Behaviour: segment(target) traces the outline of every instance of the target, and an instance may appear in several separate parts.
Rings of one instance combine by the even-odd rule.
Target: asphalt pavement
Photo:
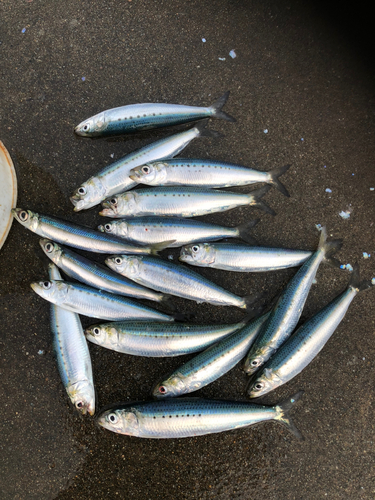
[[[122,105],[145,102],[209,105],[230,89],[226,111],[237,119],[236,124],[212,119],[207,126],[225,135],[218,139],[202,138],[191,143],[182,156],[237,162],[266,171],[291,162],[292,166],[282,179],[291,195],[289,199],[273,188],[264,199],[277,213],[276,217],[248,207],[208,216],[204,220],[232,226],[260,217],[253,234],[261,245],[314,250],[319,240],[318,224],[325,225],[329,235],[345,242],[337,256],[344,265],[359,262],[363,279],[375,278],[375,180],[374,59],[368,46],[370,24],[363,10],[360,24],[352,11],[343,16],[343,7],[327,11],[323,3],[292,0],[270,1],[96,1],[1,0],[0,5],[0,136],[15,164],[19,187],[18,206],[95,227],[103,221],[96,208],[75,214],[69,196],[84,180],[129,152],[185,127],[173,128],[112,139],[80,139],[73,134],[74,125],[100,111]],[[60,382],[51,346],[48,305],[30,289],[30,282],[47,277],[47,263],[36,236],[14,221],[7,242],[0,252],[0,451],[0,499],[5,500],[67,500],[116,498],[159,499],[373,499],[375,495],[374,454],[374,290],[358,295],[340,326],[316,359],[297,377],[263,399],[272,405],[301,389],[306,392],[293,413],[293,420],[306,438],[301,442],[276,422],[202,437],[167,440],[146,440],[117,435],[98,428],[94,418],[77,416]],[[133,357],[90,345],[99,409],[115,401],[146,400],[156,379],[180,365],[182,358],[156,359]],[[202,274],[239,295],[263,291],[270,302],[296,273],[293,269],[253,275],[200,268]],[[308,319],[347,286],[351,272],[322,265],[300,321]],[[239,366],[195,395],[209,398],[244,399],[247,377]],[[198,304],[175,298],[178,311],[192,314],[194,322],[232,322],[244,317],[239,309]],[[176,260],[178,250],[162,252]],[[94,321],[83,317],[85,327]],[[247,193],[253,186],[236,189]]]

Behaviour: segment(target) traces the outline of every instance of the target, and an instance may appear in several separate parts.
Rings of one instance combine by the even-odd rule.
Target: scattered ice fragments
[[[26,28],[24,28],[20,31],[23,33],[25,33],[26,32]]]
[[[112,158],[114,158],[114,153],[111,153],[110,156]]]
[[[349,211],[342,211],[339,213],[340,217],[343,217],[341,218],[346,219],[350,218],[351,212]]]
[[[236,55],[235,50],[231,50],[229,53],[230,57],[234,59],[235,57],[236,59]]]
[[[330,188],[326,188],[325,191],[328,193],[332,193],[332,190]]]
[[[301,141],[304,141],[304,138],[301,138]]]
[[[202,42],[205,43],[206,41],[206,39],[204,38],[202,38]]]
[[[174,258],[174,257],[171,253],[169,256],[168,254],[168,259],[171,260],[175,259]]]
[[[268,133],[268,129],[264,129],[263,133],[264,132],[266,135]]]
[[[374,191],[375,189],[373,186],[372,188],[371,186],[370,191]]]
[[[352,268],[351,264],[347,263],[349,264],[340,265],[341,270],[342,269],[345,269],[349,271],[350,272],[354,271],[353,270],[353,266]]]
[[[316,224],[315,226],[320,232],[322,228],[321,224]]]
[[[363,258],[366,259],[370,258],[371,256],[371,254],[366,253],[368,252],[363,252]]]
[[[38,355],[43,355],[44,354],[44,350],[39,349],[41,350],[38,351]]]
[[[80,78],[83,80],[81,81],[85,81],[86,78],[84,77]]]
[[[221,61],[225,61],[226,60],[225,56],[224,58],[221,57],[217,58]]]
[[[372,278],[371,283],[373,285],[375,285],[375,278]]]

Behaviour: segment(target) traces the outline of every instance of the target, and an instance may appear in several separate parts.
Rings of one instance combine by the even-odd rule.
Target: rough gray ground
[[[237,123],[213,122],[209,126],[225,134],[222,140],[199,140],[190,145],[184,154],[193,157],[210,157],[253,165],[265,170],[290,162],[293,166],[283,179],[292,196],[289,200],[274,189],[265,198],[278,214],[275,218],[247,208],[210,216],[206,219],[233,226],[260,215],[262,220],[253,232],[261,244],[314,249],[319,238],[314,224],[326,224],[330,235],[345,239],[339,258],[345,263],[360,262],[363,277],[375,277],[374,178],[374,75],[368,70],[373,63],[344,31],[340,31],[318,4],[295,1],[173,1],[50,2],[46,1],[0,1],[1,32],[0,137],[14,160],[19,182],[19,206],[92,226],[102,222],[95,209],[75,215],[68,195],[83,181],[110,162],[172,130],[143,134],[119,140],[80,140],[73,135],[73,127],[82,120],[104,109],[131,103],[153,101],[207,105],[228,89],[232,92],[225,110],[237,118]],[[0,314],[1,318],[0,361],[2,403],[0,407],[0,498],[5,499],[72,499],[131,498],[308,499],[374,498],[374,409],[373,405],[374,315],[374,292],[363,293],[354,302],[342,324],[316,360],[298,377],[266,398],[274,403],[301,388],[307,392],[293,415],[306,440],[301,443],[276,423],[199,438],[163,441],[139,440],[99,430],[92,419],[76,416],[64,393],[52,355],[49,327],[49,305],[30,291],[29,283],[46,275],[46,264],[36,236],[15,222],[0,255]],[[147,398],[155,380],[181,363],[181,359],[152,360],[121,355],[90,345],[100,407],[116,401]],[[240,295],[265,290],[270,298],[280,291],[295,270],[253,276],[201,269],[202,273]],[[311,316],[346,286],[348,273],[322,265],[302,318]],[[200,393],[203,397],[243,398],[247,379],[239,366]],[[243,315],[240,310],[199,305],[176,299],[179,309],[195,313],[195,321],[235,321]],[[353,210],[348,221],[339,217],[340,210]],[[362,252],[373,254],[369,260],[362,259]],[[229,58],[229,50],[234,49],[238,57]]]

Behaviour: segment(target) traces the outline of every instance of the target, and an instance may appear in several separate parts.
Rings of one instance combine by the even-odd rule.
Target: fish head
[[[106,196],[106,190],[104,186],[98,177],[91,177],[90,179],[82,184],[75,190],[73,194],[70,198],[70,200],[74,206],[74,211],[79,211],[83,209],[87,209],[99,204]]]
[[[56,243],[48,239],[41,239],[40,238],[39,243],[41,247],[47,256],[57,265],[59,264],[62,254],[63,251],[61,247]]]
[[[63,281],[54,280],[46,281],[35,282],[31,284],[31,287],[34,291],[36,293],[46,300],[58,305],[64,302],[68,291],[68,287],[67,283]]]
[[[127,192],[120,195],[113,196],[108,198],[102,203],[103,209],[100,213],[100,215],[107,216],[112,216],[117,218],[129,215],[135,215],[137,212],[137,200],[135,192]]]
[[[245,361],[244,368],[245,372],[250,375],[254,374],[270,357],[271,353],[275,350],[266,345],[265,346],[261,346],[257,348],[253,348],[249,353]]]
[[[135,436],[139,436],[139,423],[137,414],[136,410],[130,407],[124,408],[126,409],[118,408],[108,409],[101,412],[97,419],[97,424],[106,429],[116,433]]]
[[[109,268],[122,275],[133,279],[140,275],[140,268],[142,260],[142,256],[126,255],[115,255],[106,259],[105,262]]]
[[[118,331],[114,328],[105,324],[97,324],[85,329],[85,333],[87,340],[98,345],[104,345],[108,347],[116,347],[118,343]]]
[[[157,399],[162,399],[171,397],[175,397],[183,394],[187,392],[187,389],[182,375],[174,374],[168,378],[158,383],[154,388],[152,392],[152,396]]]
[[[13,208],[11,211],[14,218],[21,224],[30,230],[34,232],[37,230],[39,223],[39,215],[29,210],[24,210],[20,208]]]
[[[88,414],[92,416],[95,412],[95,390],[93,385],[90,380],[81,380],[67,387],[67,392],[70,398],[72,403],[78,411],[84,415]]]
[[[211,264],[215,262],[215,250],[210,244],[206,243],[193,243],[195,244],[186,245],[181,248],[179,260],[183,262],[195,264],[201,264],[206,265]]]
[[[128,235],[129,227],[128,223],[126,221],[120,220],[122,221],[110,221],[102,225],[98,226],[98,230],[102,232],[124,238]]]
[[[131,170],[129,176],[133,181],[144,184],[149,185],[160,185],[166,180],[167,174],[167,165],[162,162],[153,162],[155,163],[146,164],[135,168]]]
[[[74,132],[78,135],[84,137],[93,137],[99,135],[106,129],[107,125],[105,118],[105,113],[103,112],[85,120],[75,127]]]
[[[277,387],[283,384],[276,371],[271,368],[264,368],[259,375],[257,375],[254,379],[250,381],[247,391],[250,398],[257,398],[262,396],[273,390]]]

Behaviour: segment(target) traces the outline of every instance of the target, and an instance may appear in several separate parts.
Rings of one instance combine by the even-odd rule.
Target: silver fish
[[[172,357],[197,352],[238,330],[245,326],[247,318],[236,324],[206,325],[199,325],[183,323],[141,322],[116,322],[94,325],[85,330],[87,340],[105,348],[128,354],[149,357]]]
[[[179,396],[196,391],[215,381],[229,371],[239,362],[243,359],[259,332],[269,313],[267,313],[248,324],[238,331],[212,345],[202,352],[178,368],[167,378],[157,383],[153,390],[153,396],[158,399]]]
[[[135,256],[117,255],[106,259],[106,264],[115,271],[139,283],[152,289],[191,300],[200,303],[208,302],[214,305],[229,306],[233,306],[245,308],[254,301],[254,296],[244,297],[240,297],[226,290],[186,267],[179,265],[157,258],[146,258]]]
[[[221,243],[216,244],[202,243],[195,243],[183,247],[180,252],[179,260],[194,266],[215,268],[229,271],[244,272],[259,272],[270,271],[298,266],[304,263],[313,253],[309,251],[284,249],[280,248],[252,247],[245,245]]]
[[[99,204],[104,199],[111,196],[128,190],[138,184],[129,178],[129,173],[131,169],[148,162],[172,157],[178,154],[194,139],[200,136],[218,137],[218,132],[206,130],[202,126],[198,126],[191,129],[157,141],[129,154],[121,159],[111,164],[89,179],[78,187],[70,199],[75,207],[74,210],[78,211],[92,207]]]
[[[129,299],[109,293],[100,291],[96,289],[79,284],[73,284],[65,281],[51,280],[52,281],[36,282],[31,284],[32,289],[43,298],[67,310],[90,317],[108,320],[143,320],[166,321],[174,321],[173,317],[159,312],[153,309],[137,303]]]
[[[221,188],[246,185],[257,183],[266,183],[270,184],[276,188],[286,196],[290,196],[284,185],[280,182],[279,177],[285,173],[290,167],[290,165],[286,165],[267,172],[261,171],[235,164],[211,160],[193,159],[183,159],[179,158],[149,163],[132,169],[129,176],[133,180],[139,183],[154,186],[183,186],[213,188]]]
[[[71,401],[77,410],[83,414],[89,413],[92,416],[95,412],[95,393],[90,355],[78,314],[71,312],[52,304],[51,307],[51,323],[53,350],[54,350],[61,379]],[[61,280],[61,276],[58,270],[54,264],[50,264],[49,269],[50,279]]]
[[[268,320],[265,324],[246,358],[244,369],[248,374],[252,374],[262,366],[289,337],[297,325],[313,281],[319,266],[322,261],[333,261],[331,255],[342,246],[341,240],[326,241],[327,235],[325,227],[321,228],[321,235],[319,245],[317,250],[301,267],[282,293],[273,310]]]
[[[75,129],[75,134],[85,137],[107,136],[176,125],[190,122],[206,118],[211,118],[223,119],[227,121],[235,122],[236,120],[222,110],[229,96],[229,91],[209,107],[203,107],[158,103],[148,103],[128,105],[110,109],[102,112],[87,119],[80,123]]]
[[[297,375],[317,356],[343,319],[352,301],[358,293],[373,286],[371,281],[359,281],[359,268],[357,263],[354,267],[352,278],[348,288],[298,329],[280,348],[275,354],[261,369],[250,383],[248,389],[249,398],[254,398],[262,396],[289,381]]]
[[[169,241],[174,241],[168,247],[179,247],[186,244],[198,241],[214,241],[225,238],[241,238],[250,243],[256,242],[251,235],[251,230],[259,221],[259,219],[253,220],[236,227],[223,227],[218,225],[191,219],[172,217],[135,217],[135,218],[112,220],[98,227],[100,231],[122,238],[136,245],[153,245]]]
[[[85,258],[68,249],[61,247],[56,243],[48,239],[41,239],[39,242],[41,247],[47,256],[61,269],[70,277],[90,286],[112,293],[116,294],[161,302],[170,300],[164,295],[136,284],[132,281],[120,276],[116,273]]]
[[[111,408],[102,411],[97,418],[97,424],[113,432],[143,438],[163,439],[168,438],[181,438],[216,433],[248,426],[264,421],[274,420],[283,424],[298,438],[302,438],[301,434],[290,419],[289,412],[302,395],[302,390],[279,404],[274,406],[257,405],[249,402],[199,399],[200,398],[173,398],[159,401],[143,402],[134,402],[115,405]]]
[[[118,218],[126,216],[160,216],[193,217],[229,210],[244,205],[255,206],[275,216],[275,212],[260,199],[269,191],[270,186],[265,186],[247,194],[208,189],[188,187],[156,187],[152,189],[143,189],[135,190],[112,197],[102,203],[103,208],[100,215]]]
[[[167,242],[163,245],[157,245],[153,247],[140,247],[125,242],[124,240],[111,235],[101,233],[95,230],[53,217],[49,216],[40,215],[29,210],[24,210],[20,208],[11,209],[13,216],[18,222],[31,231],[45,238],[76,248],[97,253],[115,253],[119,252],[124,253],[140,254],[155,253],[167,246],[169,242]]]

